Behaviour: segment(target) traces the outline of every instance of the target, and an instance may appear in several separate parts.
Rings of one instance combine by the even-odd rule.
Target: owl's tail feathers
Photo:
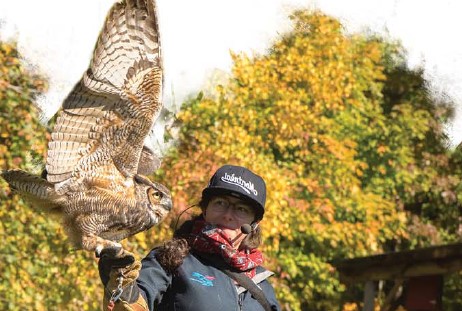
[[[43,209],[43,210],[59,212],[62,205],[66,199],[64,195],[58,195],[54,189],[54,185],[50,183],[45,179],[39,176],[33,175],[24,171],[15,169],[16,170],[3,170],[0,174],[8,183],[13,191],[17,192],[34,206]]]

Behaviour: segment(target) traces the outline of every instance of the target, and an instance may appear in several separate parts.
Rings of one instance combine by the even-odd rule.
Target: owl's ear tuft
[[[134,178],[137,183],[144,184],[148,186],[152,186],[153,184],[148,178],[140,174],[136,174],[135,173]]]
[[[161,161],[152,150],[145,146],[143,146],[138,165],[137,174],[148,175],[150,175],[156,171],[161,165]]]

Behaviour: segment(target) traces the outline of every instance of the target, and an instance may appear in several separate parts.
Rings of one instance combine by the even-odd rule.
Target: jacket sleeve
[[[164,294],[170,286],[172,282],[172,276],[165,271],[159,263],[155,257],[155,250],[152,250],[142,261],[142,267],[139,276],[137,280],[137,284],[142,296],[146,302],[150,310],[154,310],[154,307],[158,306],[162,300]]]
[[[280,306],[276,298],[274,290],[272,286],[268,281],[266,278],[265,280],[259,283],[258,286],[261,288],[272,307],[272,310],[279,311],[281,310]]]

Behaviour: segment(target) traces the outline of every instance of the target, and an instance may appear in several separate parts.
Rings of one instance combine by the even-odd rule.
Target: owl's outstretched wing
[[[116,175],[128,177],[136,174],[145,139],[158,116],[162,107],[162,66],[158,25],[154,0],[127,0],[120,3],[115,3],[109,13],[97,42],[89,69],[65,100],[56,122],[49,145],[46,169],[48,173],[47,179],[58,186],[74,184],[74,186],[90,185],[98,182],[96,176],[106,175],[108,180]]]

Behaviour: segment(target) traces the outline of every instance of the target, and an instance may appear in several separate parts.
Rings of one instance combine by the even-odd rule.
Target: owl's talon
[[[100,250],[99,248],[99,256],[96,257],[100,258],[104,257],[111,258],[118,258],[123,257],[122,255],[124,254],[124,250],[121,244],[117,243],[113,243],[115,244],[109,246],[103,247],[101,246]]]
[[[103,256],[110,257],[119,257],[121,256],[123,252],[123,248],[121,244],[116,242],[111,242],[113,243],[108,245],[98,244],[95,248],[95,255],[98,259],[99,258]]]
[[[120,247],[112,245],[102,249],[99,256],[101,262],[102,262],[113,268],[121,268],[125,267],[134,263],[136,259],[134,254]]]
[[[95,256],[96,258],[100,258],[101,254],[101,253],[104,248],[102,245],[97,245],[95,249]]]

